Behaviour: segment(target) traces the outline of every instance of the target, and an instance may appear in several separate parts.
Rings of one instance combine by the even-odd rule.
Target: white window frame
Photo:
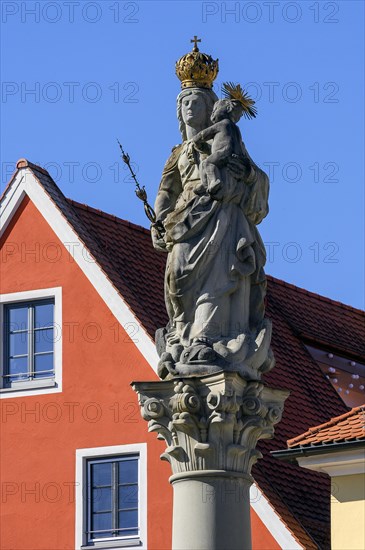
[[[54,355],[54,367],[55,371],[53,380],[32,380],[28,382],[24,382],[19,388],[14,387],[8,388],[3,387],[3,378],[0,379],[0,399],[9,398],[31,396],[52,393],[57,393],[62,391],[62,287],[56,287],[54,288],[41,289],[12,293],[0,294],[0,325],[2,333],[0,340],[0,363],[1,375],[4,371],[4,346],[5,344],[3,336],[4,318],[4,307],[8,305],[36,300],[49,299],[54,299],[54,324],[55,328]]]
[[[75,499],[75,546],[76,550],[94,549],[111,550],[118,548],[127,548],[130,550],[147,550],[147,443],[139,443],[137,444],[132,444],[102,447],[78,449],[76,451]],[[139,454],[138,503],[138,507],[140,534],[139,538],[110,541],[104,541],[93,545],[87,544],[86,535],[87,511],[86,492],[87,482],[87,460],[97,458],[110,458],[114,456],[128,455],[127,454]]]

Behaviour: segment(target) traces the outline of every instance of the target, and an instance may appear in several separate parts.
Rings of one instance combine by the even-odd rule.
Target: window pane
[[[134,483],[138,482],[138,459],[131,459],[129,460],[124,460],[119,462],[119,483]]]
[[[92,531],[103,531],[99,533],[92,533],[92,538],[96,538],[111,537],[112,535],[111,529],[112,527],[112,513],[102,513],[100,514],[92,514]],[[106,530],[111,530],[109,531],[105,531]]]
[[[119,509],[133,508],[137,507],[138,503],[138,485],[134,485],[128,486],[119,486]]]
[[[28,360],[27,356],[22,358],[10,359],[9,362],[9,370],[8,374],[15,375],[19,375],[17,376],[7,377],[8,381],[17,381],[28,379],[28,365],[27,367]]]
[[[96,463],[91,465],[92,478],[91,482],[93,487],[96,487],[102,485],[107,485],[111,486],[112,474],[112,462],[106,463]]]
[[[133,510],[131,511],[120,511],[118,515],[119,517],[119,528],[123,529],[128,528],[128,532],[120,531],[119,534],[122,535],[130,534],[128,535],[138,534],[138,510]]]
[[[108,461],[90,460],[88,470],[90,478],[88,484],[89,513],[87,521],[89,540],[93,540],[119,537],[138,536],[139,532],[138,525],[138,458],[133,456],[124,458],[115,457]],[[129,484],[134,479],[135,483]]]
[[[46,329],[36,330],[34,334],[35,351],[36,353],[43,352],[48,352],[46,351],[53,352],[53,328],[51,329]]]
[[[34,355],[34,370],[35,372],[34,377],[37,378],[51,376],[53,372],[53,353],[42,355]],[[52,371],[52,372],[41,372],[43,371]]]
[[[28,325],[28,307],[26,306],[24,307],[9,307],[8,310],[9,314],[8,318],[9,324],[9,331],[18,330],[26,330]]]
[[[112,494],[111,487],[103,488],[92,488],[92,495],[91,508],[92,512],[111,512],[112,508]]]
[[[35,304],[34,309],[34,318],[35,328],[45,327],[53,325],[54,321],[53,308],[54,310],[54,304],[50,303],[46,304]]]
[[[9,346],[10,356],[21,355],[26,355],[28,352],[28,335],[27,331],[22,333],[9,334]]]

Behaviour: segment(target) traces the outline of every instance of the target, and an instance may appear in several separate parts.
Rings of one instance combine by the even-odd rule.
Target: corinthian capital
[[[246,381],[237,373],[220,372],[216,374],[197,378],[175,379],[167,381],[132,383],[133,389],[137,392],[142,416],[148,423],[148,430],[157,432],[158,438],[166,440],[167,448],[160,458],[170,462],[173,474],[207,471],[222,471],[235,475],[250,475],[252,466],[262,454],[255,448],[259,439],[273,437],[275,424],[280,421],[285,400],[288,395],[288,391],[271,389],[256,381]]]

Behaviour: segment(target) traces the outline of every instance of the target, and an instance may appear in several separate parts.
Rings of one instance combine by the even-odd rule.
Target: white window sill
[[[38,380],[36,381],[19,383],[11,387],[5,388],[0,388],[0,393],[15,393],[19,391],[23,391],[30,390],[56,387],[57,385],[54,380]]]
[[[108,541],[103,542],[89,543],[91,544],[81,546],[81,550],[88,550],[92,549],[99,550],[97,549],[104,550],[114,550],[117,548],[121,548],[140,549],[143,547],[140,539],[126,539],[122,540]]]

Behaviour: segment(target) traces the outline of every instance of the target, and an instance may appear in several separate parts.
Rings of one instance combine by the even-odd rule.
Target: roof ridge
[[[20,169],[29,168],[49,177],[57,188],[59,192],[61,192],[66,201],[72,206],[91,212],[107,219],[109,219],[128,227],[135,229],[144,233],[150,235],[150,230],[140,225],[121,218],[113,214],[110,214],[106,212],[75,200],[65,196],[48,171],[39,165],[33,163],[25,158],[20,158],[16,164],[16,168],[4,190],[0,197],[0,201],[4,197],[15,175]]]
[[[51,178],[49,172],[40,166],[33,163],[24,158],[20,158],[16,164],[15,170],[12,174],[8,182],[2,192],[0,196],[0,202],[3,200],[9,189],[15,177],[19,170],[23,169],[28,167],[47,176]]]
[[[140,225],[121,218],[116,215],[108,213],[100,209],[98,209],[84,203],[81,203],[70,198],[66,197],[66,199],[71,205],[86,211],[88,211],[107,219],[114,221],[123,225],[142,232],[146,234],[150,235],[150,230]]]
[[[33,163],[27,159],[23,158],[22,158],[17,161],[16,166],[17,169],[20,169],[28,167],[34,170],[38,171],[47,176],[51,177],[48,171],[42,167],[38,165]]]
[[[302,293],[320,300],[340,307],[348,310],[352,312],[356,312],[360,314],[365,316],[365,312],[363,310],[336,300],[332,299],[328,297],[314,292],[298,286],[268,274],[266,274],[267,279],[271,280],[274,283],[293,289]]]
[[[324,423],[310,428],[305,432],[300,435],[290,439],[287,442],[288,447],[292,447],[296,445],[307,437],[312,435],[317,434],[325,428],[329,428],[338,424],[351,417],[356,415],[361,411],[365,412],[365,404],[361,405],[353,408],[349,411],[343,414],[333,418],[328,421]]]

